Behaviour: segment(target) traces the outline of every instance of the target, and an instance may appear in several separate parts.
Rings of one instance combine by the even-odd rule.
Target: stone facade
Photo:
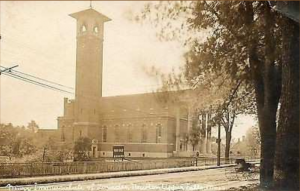
[[[112,147],[115,145],[124,145],[126,157],[160,157],[183,156],[191,156],[197,152],[204,154],[210,154],[210,146],[209,133],[204,133],[202,140],[193,150],[186,140],[186,135],[189,135],[193,120],[202,121],[191,116],[191,108],[186,101],[179,99],[172,99],[169,94],[176,95],[176,92],[168,93],[168,97],[163,93],[152,93],[106,97],[102,97],[102,78],[103,56],[104,23],[111,20],[109,18],[98,12],[93,9],[89,9],[69,15],[77,20],[77,41],[76,64],[76,91],[74,100],[64,99],[64,115],[58,118],[58,128],[60,133],[61,141],[66,142],[74,142],[80,137],[88,137],[93,141],[91,151],[91,155],[96,158],[101,157],[112,157]],[[208,115],[204,114],[205,122],[199,123],[199,129],[202,125],[206,131],[207,127]]]

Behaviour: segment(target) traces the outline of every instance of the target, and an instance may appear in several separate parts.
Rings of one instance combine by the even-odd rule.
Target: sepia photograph
[[[299,1],[238,1],[234,0],[165,1],[91,1],[0,1],[0,191],[35,191],[40,190],[63,191],[247,191],[299,191],[299,5]]]

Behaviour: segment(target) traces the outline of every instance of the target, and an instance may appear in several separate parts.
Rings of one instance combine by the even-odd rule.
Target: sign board
[[[113,156],[114,160],[116,158],[122,158],[123,161],[124,156],[125,158],[124,151],[124,146],[122,145],[116,145],[114,146],[113,147]]]

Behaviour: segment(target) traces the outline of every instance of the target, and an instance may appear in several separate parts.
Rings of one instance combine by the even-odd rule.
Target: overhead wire
[[[50,89],[57,91],[66,93],[73,94],[72,92],[58,88],[50,85],[39,82],[22,76],[15,74],[12,72],[4,72],[1,74],[12,77],[13,78],[21,80],[35,85]]]
[[[10,71],[13,73],[16,73],[22,75],[32,78],[46,82],[52,84],[62,87],[73,90],[75,89],[72,87],[67,86],[54,82],[38,77],[22,72],[18,71],[14,69]],[[7,67],[1,66],[0,67],[1,68],[7,69]]]
[[[75,93],[65,90],[40,82],[36,81],[14,73],[16,71],[14,70],[10,71],[12,72],[3,72],[2,74],[19,80],[32,84],[45,88],[61,92],[70,94],[74,94]],[[146,114],[150,115],[154,115],[156,114],[147,111],[143,111],[131,108],[125,107],[122,106],[116,103],[112,102],[113,105],[121,109],[124,109]],[[98,98],[92,97],[91,97],[81,94],[78,95],[86,99],[99,100]],[[41,78],[37,78],[39,79],[53,83],[55,83]],[[6,70],[6,67],[0,66],[1,68],[5,68]],[[31,76],[33,75],[26,74],[26,75]],[[20,72],[20,73],[24,74],[21,72]],[[34,75],[33,77],[35,77]],[[61,85],[60,83],[59,85]]]

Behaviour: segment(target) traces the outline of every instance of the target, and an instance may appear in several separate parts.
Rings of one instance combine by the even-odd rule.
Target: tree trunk
[[[274,70],[269,67],[265,67],[264,73],[262,67],[268,63],[259,62],[256,52],[256,47],[254,46],[250,47],[250,51],[249,58],[255,91],[257,110],[259,126],[261,137],[261,144],[260,183],[261,187],[267,188],[271,188],[273,184],[274,160],[275,151],[276,131],[276,116],[277,110],[280,94],[280,88],[278,88],[278,83],[280,83],[280,79],[274,74]]]
[[[225,153],[225,162],[228,163],[229,163],[230,151],[231,136],[231,132],[226,132],[226,138]]]
[[[264,188],[272,188],[273,182],[275,148],[276,138],[276,116],[279,100],[281,93],[281,65],[275,62],[275,52],[276,42],[274,38],[274,16],[267,2],[264,2],[264,10],[263,14],[265,25],[264,32],[265,37],[264,41],[265,47],[264,46],[265,53],[263,59],[259,58],[258,53],[258,38],[250,38],[249,45],[249,56],[250,68],[255,90],[259,126],[261,137],[261,144],[260,185]],[[248,30],[252,30],[251,26]]]
[[[276,110],[270,108],[265,106],[263,109],[258,109],[258,116],[261,135],[261,154],[260,175],[260,185],[265,188],[271,188],[273,184],[274,161],[275,150],[276,130]]]
[[[299,24],[291,20],[287,19],[283,27],[283,50],[282,83],[282,92],[280,113],[277,133],[276,152],[275,161],[274,184],[278,190],[299,190]]]

